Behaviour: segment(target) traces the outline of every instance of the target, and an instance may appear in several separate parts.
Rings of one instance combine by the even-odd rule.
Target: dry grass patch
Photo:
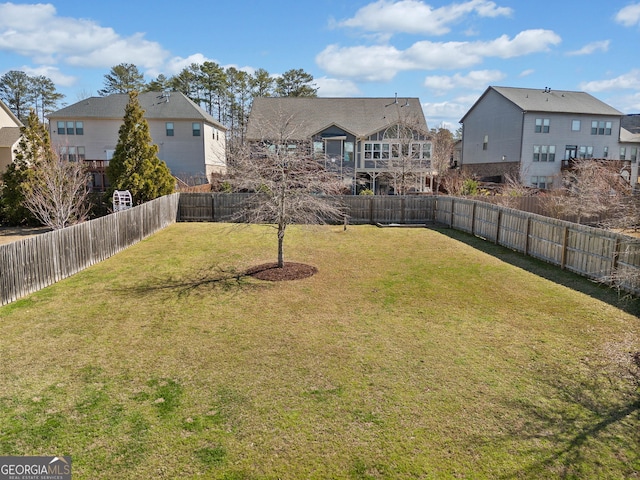
[[[238,230],[222,224],[177,224],[105,262],[19,302],[0,309],[3,335],[0,339],[0,454],[72,454],[77,478],[171,478],[203,475],[209,478],[547,478],[557,476],[581,478],[621,478],[639,474],[638,387],[616,368],[629,349],[638,349],[638,304],[579,278],[490,245],[480,252],[481,241],[447,231],[353,227],[291,228],[285,243],[286,260],[315,266],[319,271],[310,278],[289,282],[265,282],[241,274],[250,267],[273,261],[276,253],[275,237],[258,226]]]

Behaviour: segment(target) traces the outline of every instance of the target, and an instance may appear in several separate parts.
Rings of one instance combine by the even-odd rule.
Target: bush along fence
[[[70,276],[117,253],[175,222],[177,217],[179,194],[172,194],[127,210],[115,213],[70,227],[49,232],[0,246],[0,305],[4,305]]]
[[[610,284],[614,282],[623,290],[640,296],[640,240],[608,231],[472,199],[444,196],[345,196],[339,198],[344,207],[349,223],[356,224],[417,224],[438,223],[473,235],[547,262],[599,282]],[[178,212],[178,221],[227,221],[249,194],[211,194],[193,193],[181,194]]]

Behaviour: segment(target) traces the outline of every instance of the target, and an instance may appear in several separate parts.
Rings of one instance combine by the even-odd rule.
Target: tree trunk
[[[285,225],[279,225],[278,230],[278,259],[277,268],[284,268],[284,259],[283,244],[285,233]]]

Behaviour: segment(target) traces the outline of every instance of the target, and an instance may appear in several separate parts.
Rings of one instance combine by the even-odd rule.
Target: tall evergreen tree
[[[276,91],[277,95],[283,97],[287,96],[300,97],[317,97],[317,89],[313,83],[313,76],[309,74],[302,69],[290,69],[281,76],[276,79]]]
[[[275,88],[275,80],[266,69],[258,68],[250,79],[251,90],[252,90],[252,98],[259,97],[269,97],[273,95]]]
[[[112,67],[109,74],[104,75],[104,88],[98,91],[99,95],[103,96],[107,96],[111,94],[126,93],[133,91],[139,91],[144,90],[145,86],[144,76],[134,64],[123,63]]]
[[[32,78],[28,76],[25,72],[19,71],[10,71],[0,77],[0,98],[11,110],[15,114],[17,118],[24,122],[27,118],[29,114],[29,110],[33,104],[34,100],[33,87],[33,83]]]
[[[144,117],[144,111],[140,106],[137,92],[133,91],[129,93],[129,101],[125,109],[123,123],[119,130],[119,139],[113,156],[106,171],[111,184],[111,193],[115,190],[129,190],[135,203],[139,204],[173,192],[175,181],[166,164],[158,158],[158,146],[152,143],[148,123]]]
[[[21,130],[22,135],[15,153],[15,161],[10,164],[2,176],[3,183],[0,200],[0,217],[7,223],[11,225],[36,224],[36,219],[25,205],[24,185],[33,177],[34,170],[42,159],[46,157],[52,157],[53,153],[46,127],[39,121],[38,116],[32,108]]]
[[[169,80],[164,74],[159,74],[155,79],[151,81],[145,86],[143,91],[148,92],[161,92],[166,90],[170,87]]]
[[[58,102],[64,98],[64,95],[56,91],[56,87],[52,80],[45,76],[32,77],[32,91],[35,110],[39,117],[40,121],[44,123],[46,115],[57,110],[58,106]]]

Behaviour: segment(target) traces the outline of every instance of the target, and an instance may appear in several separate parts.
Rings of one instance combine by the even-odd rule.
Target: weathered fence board
[[[471,199],[442,196],[346,196],[337,198],[342,204],[349,222],[353,224],[399,223],[418,224],[435,222],[458,229],[598,281],[607,281],[616,275],[640,271],[640,241],[619,234]],[[167,196],[128,210],[109,215],[68,228],[47,233],[0,246],[0,305],[14,301],[105,259],[176,221],[229,221],[248,195],[239,194],[184,193]],[[640,295],[640,275],[630,276],[622,285],[623,290]]]
[[[67,228],[53,231],[0,246],[0,306],[9,303],[76,273],[98,262],[103,260],[176,221],[179,194],[173,194],[125,211],[119,212]]]

